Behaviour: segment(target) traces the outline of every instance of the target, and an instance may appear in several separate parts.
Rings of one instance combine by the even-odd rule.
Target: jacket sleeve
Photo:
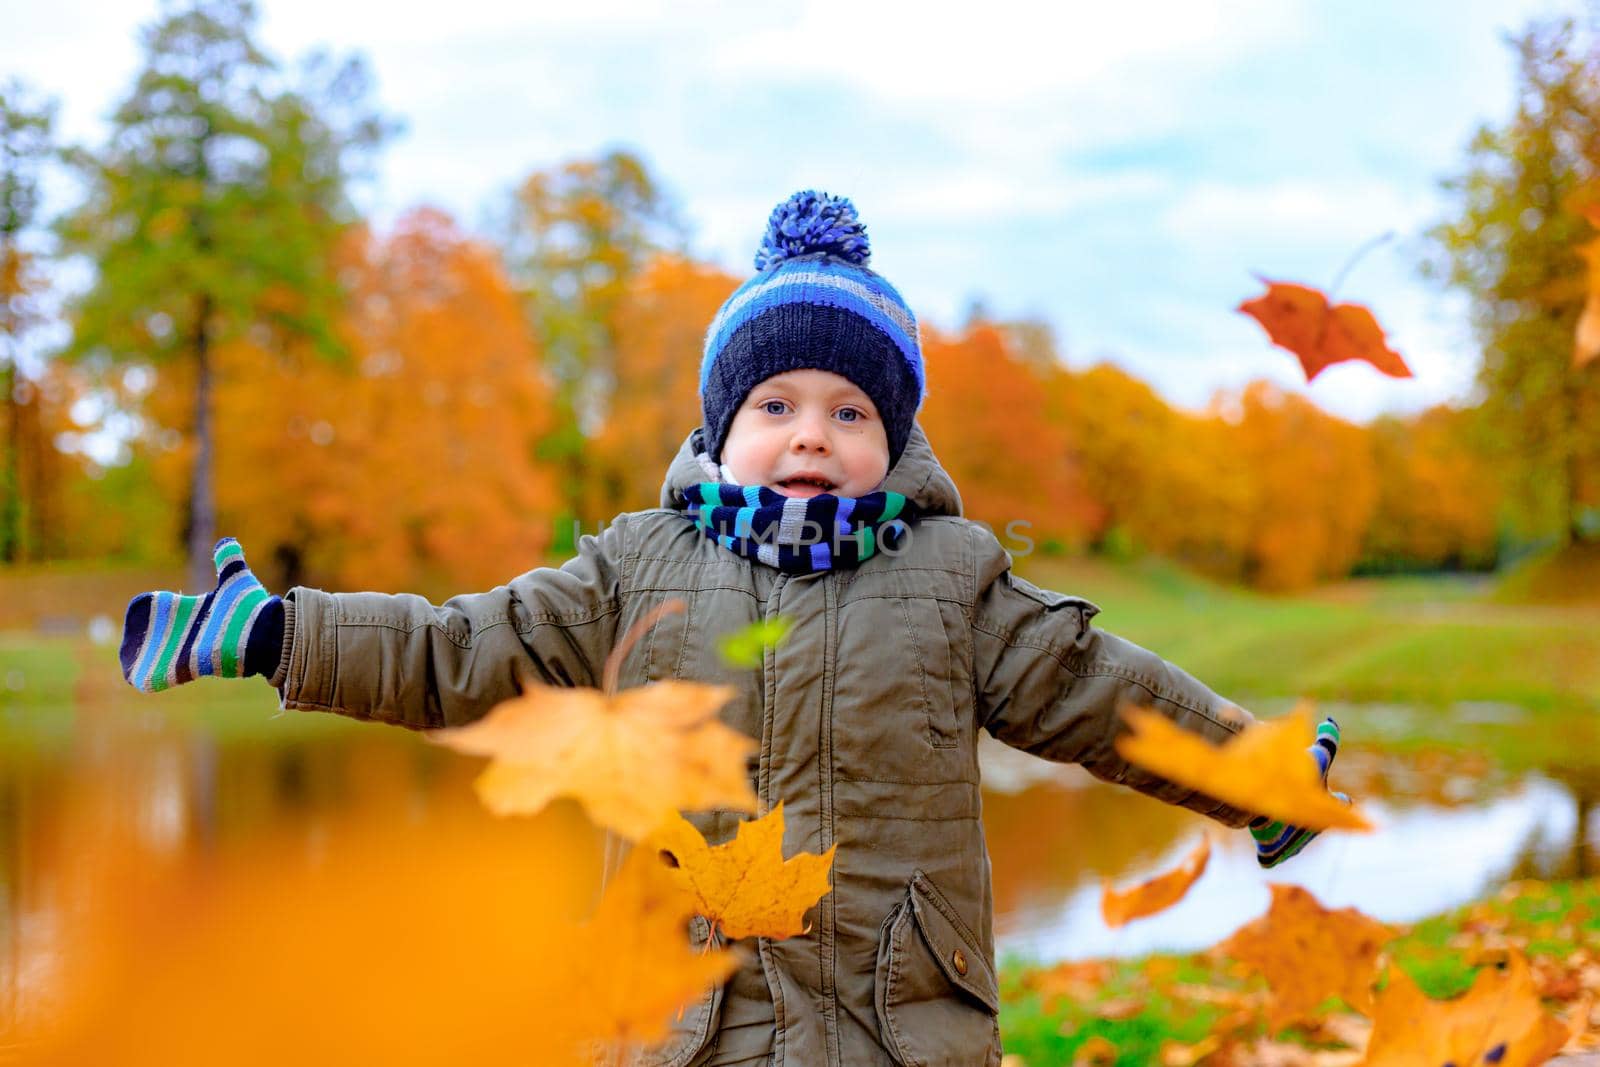
[[[488,592],[456,596],[437,606],[414,594],[333,593],[297,586],[285,597],[285,652],[273,681],[283,708],[324,711],[415,728],[463,725],[486,714],[495,704],[518,694],[520,676],[529,675],[549,685],[598,686],[616,636],[626,521],[620,518],[598,536],[582,536],[577,556],[560,567],[534,569]]]
[[[1183,806],[1232,826],[1243,826],[1251,815],[1146,772],[1123,760],[1114,747],[1113,740],[1127,729],[1120,716],[1120,707],[1132,703],[1156,709],[1179,725],[1217,743],[1238,732],[1252,718],[1182,670],[1146,649],[1090,625],[1099,608],[1089,601],[1040,588],[1010,573],[1011,559],[988,532],[975,527],[977,576],[973,621],[977,704],[980,725],[1006,744],[1054,761],[1079,763],[1098,778],[1128,786],[1166,802]]]

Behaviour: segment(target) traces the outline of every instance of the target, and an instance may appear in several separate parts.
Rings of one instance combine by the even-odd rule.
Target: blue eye
[[[838,413],[842,421],[849,422],[859,421],[863,414],[855,408],[844,408]],[[848,419],[844,416],[850,416]]]
[[[773,415],[779,415],[783,414],[786,407],[785,402],[778,400],[770,400],[762,403],[762,409],[767,413]]]

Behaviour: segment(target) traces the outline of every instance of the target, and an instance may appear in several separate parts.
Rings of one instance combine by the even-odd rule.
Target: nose
[[[826,455],[831,449],[826,413],[808,412],[795,421],[791,443],[791,450],[799,452],[812,452]]]

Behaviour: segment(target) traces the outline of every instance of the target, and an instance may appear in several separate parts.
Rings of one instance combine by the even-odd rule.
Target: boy
[[[218,544],[219,587],[205,598],[146,593],[129,604],[122,654],[125,676],[142,689],[160,689],[202,674],[266,675],[284,704],[425,729],[467,723],[516,693],[520,667],[552,684],[596,686],[616,638],[667,598],[687,600],[688,611],[665,616],[623,663],[619,687],[672,677],[728,683],[739,691],[722,716],[761,744],[752,776],[763,805],[785,802],[787,851],[837,848],[833,884],[804,937],[758,943],[743,970],[682,1013],[671,1040],[636,1060],[649,1065],[974,1065],[1000,1062],[990,876],[980,817],[977,731],[1240,827],[1250,816],[1131,767],[1113,749],[1121,704],[1151,705],[1184,727],[1221,741],[1248,720],[1202,684],[1153,654],[1091,626],[1093,603],[1035,587],[1010,573],[1011,559],[984,528],[961,517],[960,497],[913,420],[925,388],[916,321],[895,289],[865,266],[869,245],[850,201],[804,192],[777,206],[755,263],[759,272],[727,300],[707,331],[700,378],[701,421],[668,469],[659,509],[623,514],[560,569],[538,568],[488,593],[456,597],[437,607],[416,596],[295,590],[269,598],[230,538]],[[794,623],[755,671],[730,668],[716,657],[717,638],[782,613]],[[1257,826],[1263,865],[1295,854],[1314,834]],[[689,816],[712,843],[730,839],[742,813],[711,810]],[[1315,751],[1325,774],[1337,735]]]

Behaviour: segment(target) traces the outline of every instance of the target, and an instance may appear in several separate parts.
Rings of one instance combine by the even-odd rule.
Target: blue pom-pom
[[[769,270],[787,259],[815,253],[826,253],[856,265],[865,265],[871,254],[864,225],[858,219],[854,205],[848,198],[834,197],[811,189],[795,193],[774,209],[769,218],[767,230],[755,257],[755,266],[758,271]]]

